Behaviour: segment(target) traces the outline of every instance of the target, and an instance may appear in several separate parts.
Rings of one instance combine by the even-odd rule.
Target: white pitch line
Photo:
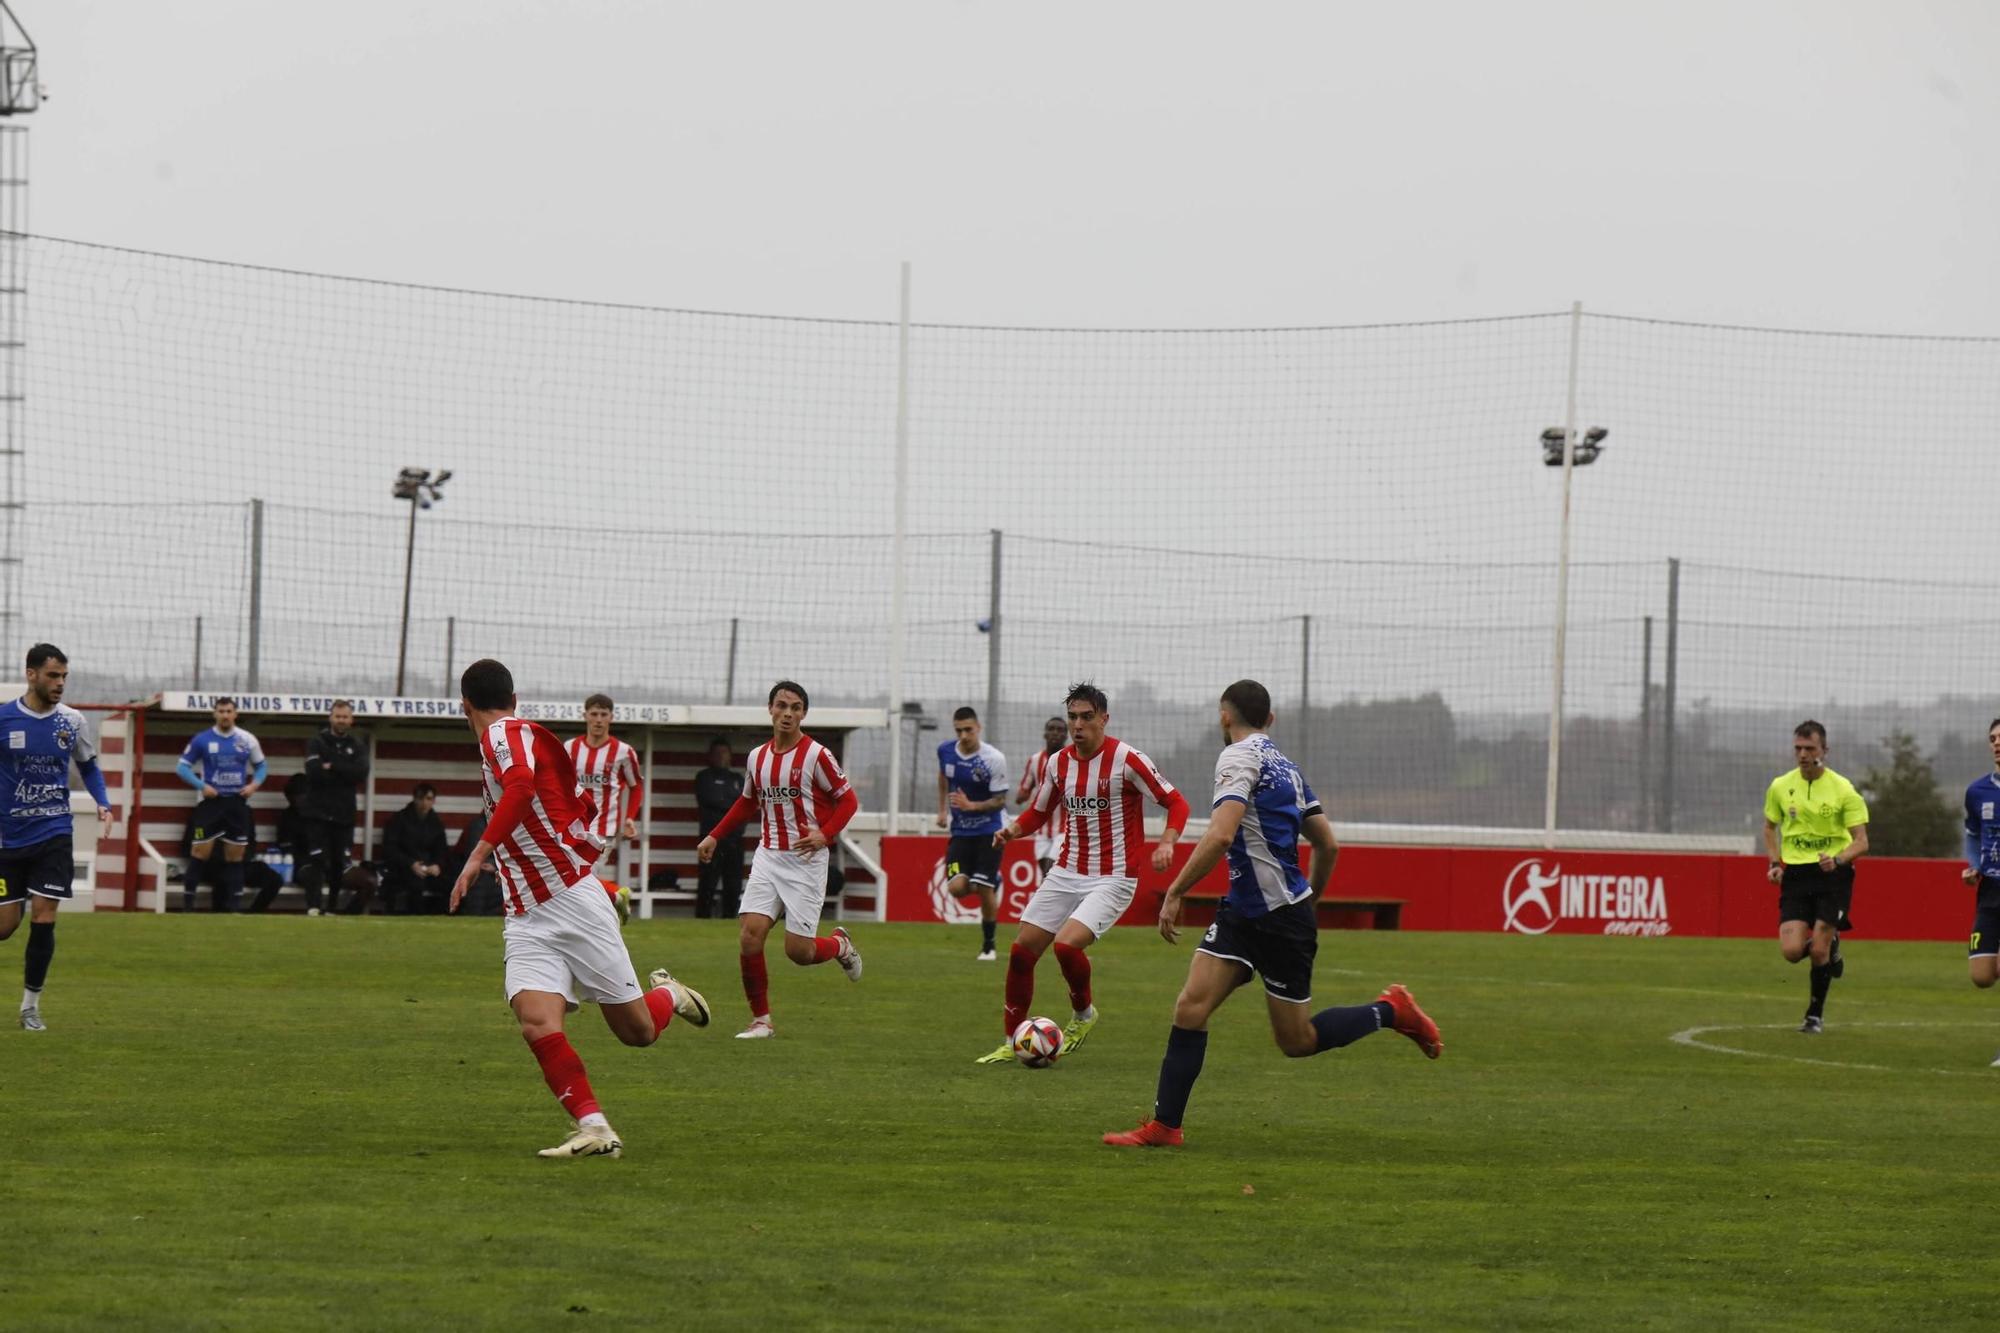
[[[1737,1024],[1696,1026],[1671,1034],[1670,1041],[1710,1052],[1757,1058],[1774,1059],[1817,1066],[1892,1073],[1921,1072],[1950,1076],[1993,1077],[1987,1070],[1937,1069],[1914,1071],[1902,1068],[1857,1062],[1846,1062],[1772,1052],[1748,1050],[1702,1040],[1702,1034],[1727,1031],[1792,1029],[1793,1023],[1775,1024]],[[1969,1022],[1863,1022],[1842,1024],[1849,1028],[1935,1028],[1976,1027],[1990,1029],[1992,1024]]]

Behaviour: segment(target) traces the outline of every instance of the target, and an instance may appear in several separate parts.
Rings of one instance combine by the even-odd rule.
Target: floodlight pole
[[[406,559],[397,668],[394,695],[400,697],[404,694],[411,603],[414,542],[419,496],[413,493],[407,500],[410,510],[406,541]]]
[[[1546,772],[1544,838],[1545,848],[1555,848],[1558,799],[1559,795],[1571,531],[1571,498],[1577,436],[1577,393],[1582,305],[1578,300],[1571,305],[1568,380],[1562,464],[1562,491],[1552,671],[1552,692]]]
[[[894,463],[891,619],[890,623],[888,715],[892,729],[900,729],[903,723],[906,592],[905,554],[909,440],[908,435],[909,360],[911,292],[911,266],[908,260],[902,262],[898,330],[897,388]],[[885,830],[890,837],[896,835],[901,804],[902,759],[900,730],[891,730]]]

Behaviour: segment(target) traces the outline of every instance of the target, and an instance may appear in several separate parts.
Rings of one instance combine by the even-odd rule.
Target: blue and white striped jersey
[[[1245,916],[1260,916],[1309,897],[1311,888],[1299,865],[1298,846],[1304,819],[1323,810],[1296,765],[1286,758],[1267,734],[1258,733],[1223,748],[1215,766],[1213,810],[1226,801],[1238,801],[1247,808],[1225,856],[1229,871],[1228,906]]]
[[[265,763],[265,756],[257,739],[239,726],[225,734],[210,726],[192,737],[182,753],[180,762],[197,772],[202,781],[222,795],[238,795],[251,780],[257,767]]]
[[[81,712],[61,703],[45,714],[27,708],[24,698],[0,704],[0,780],[5,782],[7,790],[4,806],[0,806],[0,845],[9,848],[31,846],[51,838],[73,835],[68,768],[75,761],[101,804],[105,802],[102,782],[94,766],[96,755]]]

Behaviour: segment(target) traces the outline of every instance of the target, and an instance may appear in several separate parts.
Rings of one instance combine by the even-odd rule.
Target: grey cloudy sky
[[[234,0],[167,6],[126,0],[18,0],[53,97],[34,122],[34,227],[52,235],[356,275],[651,304],[849,317],[892,316],[898,259],[916,263],[919,319],[984,323],[1197,326],[1348,323],[1587,307],[1678,318],[1908,332],[1993,334],[2000,177],[1989,165],[2000,114],[2000,8],[1980,0],[1758,3],[922,4],[348,3],[333,7]]]

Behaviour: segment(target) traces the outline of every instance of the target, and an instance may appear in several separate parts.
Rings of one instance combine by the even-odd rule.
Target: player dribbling
[[[710,1015],[704,997],[660,968],[650,974],[651,989],[641,990],[612,905],[593,869],[599,850],[588,829],[595,807],[582,796],[565,748],[552,733],[515,715],[516,697],[512,674],[498,661],[483,658],[467,667],[461,677],[461,709],[479,743],[487,825],[453,888],[449,906],[454,913],[489,860],[503,885],[505,994],[552,1093],[577,1125],[566,1141],[538,1155],[558,1159],[621,1155],[622,1142],[602,1112],[580,1059],[563,1032],[564,1018],[585,999],[598,1005],[611,1031],[626,1046],[650,1047],[677,1015],[705,1027]]]

